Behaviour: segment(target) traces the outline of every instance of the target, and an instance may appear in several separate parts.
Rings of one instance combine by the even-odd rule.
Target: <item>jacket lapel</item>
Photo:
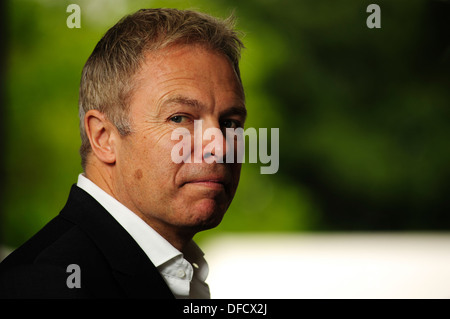
[[[68,201],[61,213],[61,217],[68,219],[79,226],[93,241],[108,261],[112,269],[114,276],[129,298],[175,298],[155,267],[144,252],[127,232],[96,200],[83,190],[73,184]]]

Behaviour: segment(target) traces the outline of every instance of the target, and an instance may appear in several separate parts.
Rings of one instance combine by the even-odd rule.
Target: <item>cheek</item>
[[[171,156],[171,152],[177,142],[178,141],[172,141],[170,131],[166,130],[163,132],[151,132],[154,134],[145,131],[140,133],[141,137],[128,151],[128,154],[135,164],[143,167],[147,170],[154,168],[156,169],[161,166],[166,166],[172,163]]]
[[[142,179],[143,175],[143,173],[141,169],[137,169],[134,173],[134,177],[137,181],[138,180]]]
[[[147,190],[161,192],[165,189],[172,187],[178,170],[180,165],[174,163],[171,158],[171,152],[172,148],[175,143],[169,139],[169,141],[165,141],[159,140],[157,144],[149,139],[145,139],[146,143],[142,143],[131,152],[132,160],[129,164],[130,174],[128,175],[132,177],[132,183],[136,184],[134,186],[139,188],[141,192],[147,193]]]
[[[174,177],[176,174],[176,170],[170,162],[162,161],[157,155],[153,156],[148,155],[144,160],[140,160],[130,167],[129,178],[126,184],[126,191],[135,204],[141,212],[159,211],[165,209],[168,203],[170,203],[176,195],[176,188],[174,182]]]

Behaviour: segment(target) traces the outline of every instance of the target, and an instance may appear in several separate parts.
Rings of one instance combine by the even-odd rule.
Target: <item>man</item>
[[[243,127],[246,115],[243,90],[238,65],[242,45],[230,20],[222,21],[197,12],[171,9],[139,10],[122,19],[105,34],[93,51],[82,72],[79,107],[82,144],[80,151],[84,173],[79,176],[77,185],[72,186],[68,201],[62,212],[26,243],[5,259],[0,268],[0,293],[2,297],[15,298],[210,298],[209,288],[205,281],[209,269],[202,252],[191,239],[197,232],[217,226],[232,201],[240,177],[240,164],[223,161],[233,144],[225,138],[225,129]],[[192,160],[175,163],[171,158],[172,148],[180,141],[172,139],[172,132],[179,127],[190,131],[192,141],[204,132],[194,132],[194,121],[201,121],[203,131],[214,128],[223,132],[215,148],[205,148],[210,140],[193,143],[188,155]],[[205,158],[216,158],[212,163],[206,163]]]

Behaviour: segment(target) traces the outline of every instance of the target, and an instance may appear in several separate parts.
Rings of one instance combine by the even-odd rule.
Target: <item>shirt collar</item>
[[[209,267],[204,257],[204,253],[197,245],[194,241],[190,241],[187,245],[184,251],[185,257],[193,266],[196,270],[194,272],[197,278],[201,281],[205,281],[208,275],[209,271]]]

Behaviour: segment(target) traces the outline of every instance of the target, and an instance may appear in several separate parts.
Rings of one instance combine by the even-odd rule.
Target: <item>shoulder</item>
[[[108,276],[108,266],[101,253],[89,237],[76,225],[58,216],[28,241],[9,256],[0,264],[0,297],[7,298],[76,298],[91,297],[95,290],[92,284],[102,282],[102,276]],[[74,287],[67,282],[72,275],[78,276],[82,283],[81,287]]]

